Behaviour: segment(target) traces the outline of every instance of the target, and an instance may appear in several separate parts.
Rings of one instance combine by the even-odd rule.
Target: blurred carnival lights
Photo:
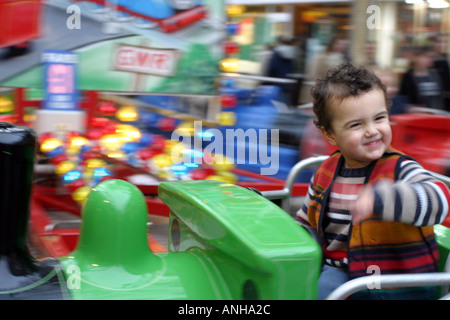
[[[95,135],[89,134],[89,129],[85,136],[77,132],[68,132],[64,137],[59,135],[58,137],[51,133],[43,133],[40,137],[40,151],[47,158],[64,185],[76,202],[83,203],[94,186],[104,180],[113,178],[113,172],[110,168],[111,162],[103,160],[103,156],[127,162],[132,165],[142,168],[169,180],[176,179],[215,179],[227,182],[237,181],[237,177],[233,173],[226,172],[221,164],[211,164],[205,161],[203,152],[191,149],[191,146],[165,138],[163,136],[143,132],[133,125],[126,123],[117,122],[111,119],[104,119],[96,118],[90,130],[97,130]],[[191,137],[196,134],[192,123],[187,121],[179,124],[178,130]],[[225,105],[233,106],[235,101],[233,97],[224,97]],[[164,129],[173,129],[177,122],[169,121],[171,125],[163,124]],[[111,116],[112,109],[108,108],[107,113]],[[119,111],[114,115],[120,116]],[[166,117],[167,122],[170,117]]]

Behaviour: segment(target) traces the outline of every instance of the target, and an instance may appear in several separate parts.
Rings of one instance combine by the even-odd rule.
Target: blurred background
[[[392,93],[397,91],[403,75],[411,66],[416,47],[426,47],[435,58],[448,58],[449,34],[449,3],[444,0],[420,0],[372,1],[368,0],[356,1],[273,1],[227,0],[226,3],[230,5],[229,10],[239,12],[244,31],[234,40],[241,44],[241,58],[257,61],[257,57],[268,55],[279,43],[280,37],[295,48],[295,57],[291,72],[307,80],[312,80],[325,69],[331,65],[345,61],[374,67],[384,76],[389,77]],[[303,103],[309,100],[307,92],[299,97],[298,103]],[[325,62],[320,67],[316,65],[318,61]],[[267,75],[268,69],[263,69],[263,73]],[[238,13],[231,13],[232,17]]]
[[[448,0],[361,0],[355,1],[259,0],[87,0],[83,1],[51,0],[16,1],[0,0],[0,115],[3,120],[24,123],[33,127],[39,135],[56,132],[61,136],[70,131],[77,131],[96,142],[106,132],[105,120],[99,121],[99,116],[138,127],[141,132],[170,138],[176,128],[193,128],[193,121],[200,121],[204,129],[216,128],[224,137],[227,129],[241,129],[248,133],[268,131],[267,137],[245,138],[231,141],[217,141],[215,153],[224,153],[228,148],[235,151],[230,155],[235,168],[256,173],[271,164],[263,163],[261,153],[256,161],[250,161],[252,151],[260,152],[261,140],[266,142],[272,162],[278,161],[275,178],[285,179],[296,161],[315,155],[328,154],[331,150],[312,123],[311,100],[309,91],[315,80],[330,68],[345,62],[367,66],[376,72],[388,88],[396,147],[420,160],[430,170],[447,174],[449,166],[449,143],[450,73],[448,63],[450,51],[450,9]],[[137,116],[127,120],[112,117],[114,110],[134,109]],[[131,147],[118,146],[124,159],[131,159],[134,152]],[[202,147],[215,139],[202,137]],[[231,181],[246,179],[238,176]],[[307,174],[300,181],[307,181]]]

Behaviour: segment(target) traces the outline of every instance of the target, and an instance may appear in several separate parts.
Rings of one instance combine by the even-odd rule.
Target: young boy
[[[438,269],[438,253],[432,225],[441,223],[448,213],[450,194],[447,186],[436,179],[411,158],[391,148],[391,130],[389,120],[389,105],[386,95],[386,88],[374,73],[362,67],[355,67],[350,64],[343,64],[329,71],[311,90],[316,118],[315,123],[329,143],[337,147],[337,151],[321,164],[312,179],[305,202],[297,214],[298,222],[316,230],[322,243],[324,263],[319,281],[319,299],[324,299],[338,286],[351,279],[376,273],[383,274],[434,272]],[[412,299],[437,298],[435,288],[408,288],[392,290],[368,290],[356,295],[351,298]]]

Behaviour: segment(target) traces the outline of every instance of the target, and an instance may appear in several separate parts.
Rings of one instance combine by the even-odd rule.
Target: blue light
[[[70,170],[72,171],[68,171],[63,177],[63,180],[65,183],[69,183],[77,180],[81,178],[82,175],[80,171],[76,170]]]
[[[171,170],[173,174],[178,175],[182,175],[187,173],[188,169],[185,165],[179,164],[180,165],[175,165],[171,166]]]
[[[154,136],[152,134],[148,133],[142,133],[141,137],[139,141],[141,144],[145,146],[151,144],[154,140]]]
[[[185,154],[189,155],[195,158],[202,158],[203,156],[203,152],[197,150],[191,149],[185,149],[187,150],[183,150],[182,153]]]
[[[50,158],[52,158],[64,153],[65,152],[65,148],[62,146],[58,146],[50,151],[45,153],[46,156]]]
[[[89,151],[93,150],[92,149],[92,147],[90,145],[86,144],[85,144],[81,146],[80,151],[82,153]]]
[[[127,153],[133,153],[135,152],[143,146],[137,142],[126,142],[126,143],[122,145],[121,150],[126,152]]]
[[[94,173],[95,174],[93,174],[95,178],[102,178],[107,176],[111,176],[111,171],[109,169],[100,167],[99,168],[95,168]]]
[[[205,138],[210,139],[214,137],[214,134],[210,132],[199,132],[198,131],[197,136],[201,138]]]

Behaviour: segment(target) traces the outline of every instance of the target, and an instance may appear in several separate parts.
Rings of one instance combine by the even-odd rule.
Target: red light
[[[167,117],[163,117],[165,118],[162,118],[158,121],[157,126],[160,130],[167,131],[172,131],[175,129],[176,125],[176,120],[172,118]]]
[[[223,107],[227,107],[227,108],[231,107],[235,107],[237,103],[237,99],[235,95],[227,94],[229,95],[223,95],[221,98],[221,102]]]
[[[111,116],[115,114],[117,112],[117,108],[114,102],[108,101],[102,101],[99,106],[98,109],[101,114],[107,116]]]
[[[223,43],[224,50],[226,54],[236,54],[240,52],[240,47],[234,42],[228,41]]]

